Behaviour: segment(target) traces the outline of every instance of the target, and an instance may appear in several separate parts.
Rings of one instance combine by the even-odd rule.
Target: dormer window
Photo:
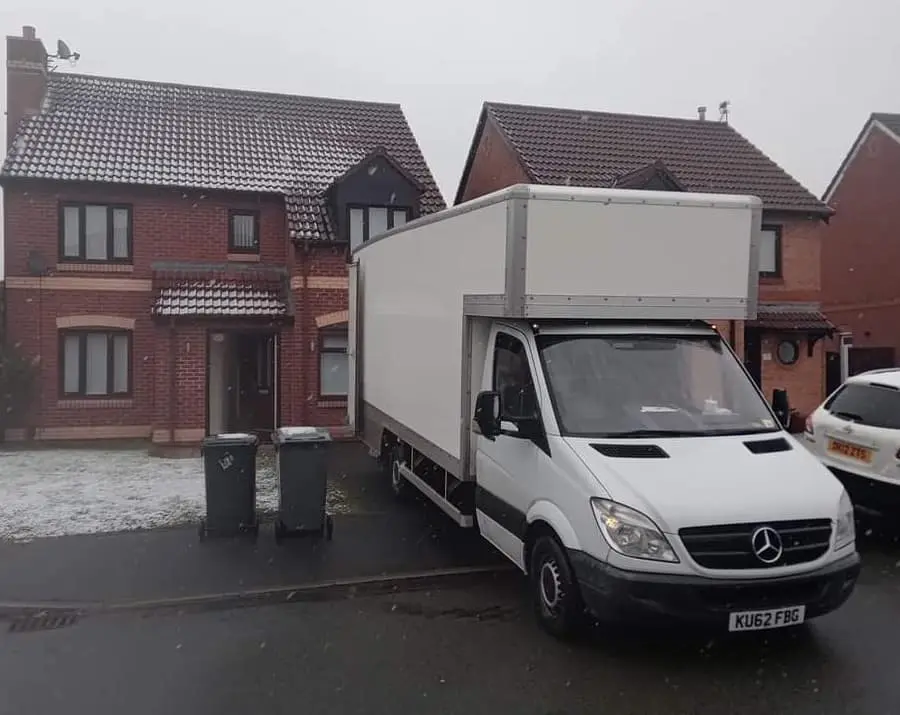
[[[348,220],[350,245],[352,249],[368,241],[389,230],[403,225],[410,220],[411,211],[408,207],[386,206],[352,206],[348,208],[349,215]]]

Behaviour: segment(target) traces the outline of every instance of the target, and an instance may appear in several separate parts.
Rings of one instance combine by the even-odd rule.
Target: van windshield
[[[718,336],[632,335],[608,335],[538,335],[538,345],[561,432],[570,436],[609,437],[698,436],[779,431],[772,414],[740,366]]]

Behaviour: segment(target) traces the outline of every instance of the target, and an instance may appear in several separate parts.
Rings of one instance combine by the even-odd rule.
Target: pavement
[[[150,601],[237,599],[243,594],[256,598],[294,594],[298,591],[369,583],[382,589],[395,580],[420,581],[427,575],[445,575],[452,578],[466,572],[506,567],[505,563],[474,531],[461,529],[424,499],[398,505],[390,491],[388,482],[360,444],[340,444],[333,450],[329,477],[347,497],[351,513],[335,515],[332,541],[293,537],[276,544],[271,524],[263,524],[257,537],[200,539],[197,527],[44,538],[25,543],[0,542],[0,608],[5,611],[50,606],[95,609]]]
[[[521,577],[511,572],[483,576],[464,587],[238,609],[148,610],[91,615],[53,630],[0,631],[0,713],[50,712],[219,715],[244,712],[369,714],[410,712],[420,715],[569,715],[600,712],[621,715],[831,715],[843,714],[884,715],[898,713],[900,681],[896,676],[896,644],[900,639],[900,606],[896,543],[866,545],[867,570],[855,594],[843,608],[796,631],[713,637],[686,632],[588,632],[580,643],[565,646],[537,630],[527,605]]]

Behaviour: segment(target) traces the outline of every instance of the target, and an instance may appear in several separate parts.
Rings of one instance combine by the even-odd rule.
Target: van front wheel
[[[574,636],[584,622],[584,610],[576,581],[564,552],[558,540],[552,536],[547,535],[539,537],[533,548],[529,572],[534,609],[540,626],[550,634],[557,638],[564,639]]]

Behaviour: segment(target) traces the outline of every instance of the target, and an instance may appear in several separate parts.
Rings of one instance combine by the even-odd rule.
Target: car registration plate
[[[778,628],[801,624],[805,618],[805,606],[795,606],[776,609],[755,611],[736,612],[729,614],[729,631],[754,631]]]
[[[865,463],[871,463],[872,459],[872,451],[869,449],[830,438],[828,444],[828,451],[852,459]]]

